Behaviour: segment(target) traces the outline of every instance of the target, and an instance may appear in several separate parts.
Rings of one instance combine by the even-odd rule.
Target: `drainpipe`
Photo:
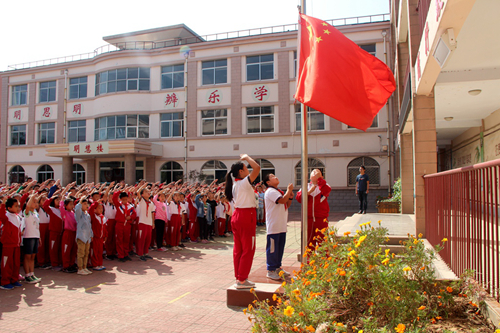
[[[386,135],[387,139],[387,148],[388,167],[389,165],[388,174],[388,192],[389,196],[391,194],[392,178],[391,152],[390,127],[390,119],[389,98],[386,104],[387,118],[387,131]],[[384,60],[385,64],[387,64],[387,59],[386,40],[387,32],[386,30],[382,30],[381,34],[382,34],[383,38]]]
[[[66,126],[67,120],[66,122],[67,114],[67,89],[68,75],[68,71],[66,68],[64,71],[64,98],[63,117],[63,143],[66,143],[66,135],[67,129],[66,131]]]

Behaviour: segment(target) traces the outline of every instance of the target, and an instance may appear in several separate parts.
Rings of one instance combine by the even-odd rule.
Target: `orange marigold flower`
[[[303,317],[304,316],[306,315],[302,312],[299,312],[299,316]]]
[[[442,241],[443,243],[448,241],[448,239],[447,238],[443,238]]]
[[[422,232],[421,234],[420,232],[418,235],[418,238],[422,238],[423,236]]]
[[[293,289],[293,293],[296,295],[300,295],[301,294],[299,289],[295,289],[294,291]]]
[[[368,306],[372,306],[375,304],[372,302],[368,302],[367,304]]]
[[[433,317],[431,320],[432,325],[433,324],[437,323],[436,322],[436,321]]]
[[[419,269],[421,270],[425,270],[425,266],[424,266]]]
[[[275,294],[274,293],[272,297],[273,301],[276,301],[277,299],[277,295]]]
[[[438,306],[442,306],[442,303],[440,302],[439,301]]]
[[[388,261],[389,263],[389,258],[385,258],[384,261],[383,259],[381,263],[385,265],[387,265]]]
[[[253,288],[251,288],[250,291],[250,293],[254,293],[255,289]]]
[[[416,245],[418,244],[418,240],[416,239],[412,242]]]
[[[406,272],[409,271],[411,271],[411,268],[407,266],[402,269]]]
[[[405,331],[406,327],[404,324],[399,324],[397,325],[399,326],[395,327],[395,331],[398,333],[403,333]]]
[[[294,312],[294,308],[290,306],[287,306],[284,310],[284,315],[289,316],[287,317],[291,317],[292,316]]]
[[[437,315],[436,320],[440,320],[443,318],[440,316],[438,316]]]
[[[339,275],[344,276],[346,275],[346,272],[343,270],[342,269],[339,273]]]
[[[420,310],[424,310],[427,308],[425,306],[421,306],[417,309]]]
[[[315,332],[316,331],[312,325],[310,325],[305,328],[305,329],[310,332]]]
[[[454,290],[450,287],[447,287],[446,290],[450,293],[454,292],[452,291]]]
[[[349,231],[345,232],[344,231],[344,236],[347,236],[352,233]]]

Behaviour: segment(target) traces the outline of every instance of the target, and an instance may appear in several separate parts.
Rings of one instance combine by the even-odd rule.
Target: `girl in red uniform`
[[[229,201],[234,201],[234,212],[231,219],[231,224],[234,237],[233,259],[236,281],[235,287],[238,289],[249,289],[255,286],[255,283],[249,281],[248,278],[251,268],[255,251],[256,216],[255,201],[255,195],[252,184],[259,175],[260,171],[260,167],[251,157],[246,154],[240,155],[240,162],[233,164],[230,171],[226,177],[225,195]],[[242,161],[247,161],[252,169],[251,174],[246,166]]]
[[[118,257],[121,262],[124,262],[132,259],[128,256],[129,250],[129,246],[131,235],[131,226],[133,222],[136,218],[136,213],[133,205],[129,204],[129,195],[125,192],[116,191],[113,195],[113,202],[116,208],[116,223],[115,227],[116,237],[116,246],[118,254]]]
[[[53,270],[60,271],[62,268],[61,243],[63,231],[63,221],[61,217],[61,213],[59,209],[60,199],[59,195],[55,195],[45,201],[43,205],[43,210],[50,216],[49,229],[49,252],[51,265]]]
[[[168,207],[167,207],[170,217],[169,224],[168,222],[170,240],[169,244],[172,246],[171,250],[176,251],[180,250],[179,245],[180,244],[179,239],[180,231],[182,223],[182,208],[180,204],[180,192],[174,192],[171,198],[167,199],[168,203]]]
[[[39,204],[38,214],[40,222],[39,226],[40,234],[39,246],[37,256],[38,265],[43,269],[48,269],[52,266],[50,265],[49,248],[50,243],[49,238],[50,234],[49,230],[50,216],[42,207],[46,199],[46,194],[40,197],[38,204]]]
[[[0,284],[0,289],[11,290],[15,287],[20,287],[23,285],[19,283],[20,257],[20,248],[23,226],[23,222],[20,216],[18,215],[21,209],[17,200],[9,197],[0,207],[0,225],[2,225],[2,233],[0,240],[3,245],[1,265],[1,270],[2,274]]]
[[[107,225],[106,227],[107,220],[103,213],[103,207],[102,203],[103,199],[93,202],[89,209],[89,213],[91,220],[93,235],[91,247],[91,253],[90,257],[93,270],[100,271],[106,269],[103,265],[103,247],[106,240],[107,234]]]

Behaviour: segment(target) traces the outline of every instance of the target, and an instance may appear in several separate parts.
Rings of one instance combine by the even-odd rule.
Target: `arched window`
[[[255,159],[255,160],[260,166],[261,167],[259,175],[253,183],[257,183],[264,179],[265,175],[270,174],[270,173],[275,174],[275,168],[273,164],[268,160],[264,159]],[[251,172],[252,168],[249,168],[250,173]]]
[[[319,169],[322,173],[324,178],[326,178],[326,172],[325,174],[326,169],[324,163],[321,161],[315,158],[309,158],[308,161],[308,178],[313,169]],[[302,173],[301,161],[299,161],[296,166],[295,168],[296,176],[296,186],[301,186],[301,171]]]
[[[356,186],[356,178],[359,173],[360,166],[364,165],[366,169],[365,171],[369,178],[370,185],[379,186],[380,184],[380,167],[378,162],[372,158],[368,157],[359,157],[352,160],[348,165],[348,186]]]
[[[10,184],[14,183],[18,183],[21,184],[25,182],[25,171],[23,167],[19,165],[16,165],[12,167],[9,172],[9,182]]]
[[[165,182],[168,184],[172,182],[178,181],[178,180],[183,178],[183,171],[182,167],[179,163],[171,161],[163,164],[160,170],[161,180],[161,182]]]
[[[227,169],[226,165],[222,162],[217,160],[212,160],[208,161],[203,165],[200,172],[206,176],[205,182],[209,184],[215,179],[218,179],[218,183],[220,183],[224,181],[227,173]]]
[[[37,179],[38,183],[41,183],[47,180],[48,179],[53,179],[54,177],[54,172],[53,168],[49,165],[43,165],[39,167],[37,171]]]
[[[84,183],[85,183],[86,173],[85,175],[85,170],[83,166],[79,164],[73,164],[73,181],[76,181],[76,185],[80,185]]]

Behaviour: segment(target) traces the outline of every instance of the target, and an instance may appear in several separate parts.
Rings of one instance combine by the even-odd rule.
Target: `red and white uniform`
[[[6,285],[17,282],[19,280],[20,260],[20,248],[24,223],[23,219],[18,215],[7,211],[4,204],[0,208],[0,219],[2,227],[2,232],[0,237],[0,241],[3,245],[1,263],[1,278],[0,285]]]
[[[139,222],[138,225],[138,237],[136,247],[136,251],[139,256],[144,256],[142,255],[148,254],[151,241],[152,228],[154,223],[154,213],[156,207],[154,203],[148,200],[141,198],[137,206],[137,213]]]
[[[255,251],[256,218],[255,199],[255,194],[250,182],[249,175],[243,179],[236,178],[233,187],[233,199],[235,208],[231,220],[231,224],[234,237],[233,260],[236,279],[240,281],[246,280],[250,272]]]
[[[220,201],[216,207],[216,215],[218,226],[218,232],[219,236],[223,236],[225,232],[226,216],[226,209],[225,205],[221,202]]]
[[[49,229],[50,217],[48,213],[44,210],[40,208],[38,211],[40,224],[39,223],[40,236],[38,252],[37,257],[37,261],[40,266],[44,265],[50,262],[49,251],[49,242],[50,244],[49,238],[50,234]]]
[[[107,218],[103,215],[98,215],[95,213],[95,209],[98,205],[98,202],[93,202],[89,209],[89,213],[91,220],[93,235],[90,254],[91,265],[94,267],[98,267],[103,265],[103,250],[104,242],[107,236],[107,224],[106,226]]]
[[[104,215],[107,220],[106,224],[107,232],[107,237],[105,243],[106,255],[116,255],[116,244],[115,233],[116,219],[115,221],[116,214],[116,210],[115,205],[107,201],[104,205]]]
[[[116,212],[116,217],[115,215],[116,222],[115,229],[116,245],[119,259],[129,255],[128,254],[130,250],[129,246],[131,237],[131,227],[134,222],[136,218],[136,213],[133,205],[129,204],[123,206],[119,199],[120,192],[118,191],[113,194],[113,203],[115,204]],[[127,221],[126,217],[131,217]]]
[[[50,216],[49,227],[49,242],[50,260],[52,267],[61,266],[62,262],[61,249],[61,243],[63,231],[63,222],[59,208],[51,207],[50,204],[53,199],[51,198],[45,201],[43,205],[43,210]]]
[[[182,206],[174,201],[172,201],[168,204],[167,215],[169,218],[168,228],[167,232],[167,236],[169,240],[166,242],[172,246],[179,246],[179,240],[180,230],[182,222]]]
[[[191,198],[192,198],[192,194],[190,192],[186,197],[187,206],[188,212],[188,231],[189,237],[191,241],[195,242],[199,236],[199,225],[197,222],[197,208],[194,202]]]

